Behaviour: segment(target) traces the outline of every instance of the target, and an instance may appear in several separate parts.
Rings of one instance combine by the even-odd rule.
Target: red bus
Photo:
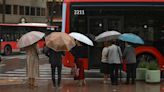
[[[20,37],[24,34],[30,31],[38,31],[43,32],[47,34],[48,34],[53,31],[58,29],[58,27],[56,26],[49,26],[45,24],[39,23],[25,23],[23,24],[0,24],[0,52],[6,55],[9,55],[13,53],[14,52],[20,52],[20,50],[17,46],[17,42]],[[44,41],[39,41],[38,45],[41,50],[44,46]]]
[[[164,19],[163,21],[164,15],[164,0],[65,0],[63,3],[62,27],[62,31],[67,33],[74,32],[79,32],[79,33],[95,35],[96,36],[101,33],[108,30],[115,30],[124,33],[128,32],[137,34],[143,38],[145,42],[145,44],[141,46],[140,45],[136,47],[137,57],[137,62],[141,62],[141,59],[152,60],[156,60],[159,65],[161,70],[164,70]],[[87,67],[89,69],[99,67],[101,58],[101,52],[103,47],[103,43],[98,43],[94,42],[94,47],[88,47],[87,52],[88,50]]]

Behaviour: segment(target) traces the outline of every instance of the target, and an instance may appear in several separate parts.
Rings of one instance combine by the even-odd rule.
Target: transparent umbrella
[[[118,32],[113,30],[114,31],[107,31],[102,33],[95,37],[95,41],[100,42],[112,40],[118,39],[117,38],[122,34]]]
[[[38,31],[32,31],[30,32],[29,32],[23,35],[18,41],[18,43],[17,43],[19,48],[23,48],[31,45],[42,39],[45,35],[46,34]]]

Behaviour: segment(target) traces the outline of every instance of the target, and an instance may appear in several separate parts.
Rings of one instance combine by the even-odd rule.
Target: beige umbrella
[[[76,45],[74,39],[66,33],[62,32],[54,32],[52,33],[45,38],[46,46],[56,51],[69,51],[70,50]]]
[[[44,37],[45,33],[44,33],[37,31],[32,31],[30,32],[29,32],[25,34],[19,39],[18,43],[17,43],[19,48],[21,48],[29,46],[35,43],[40,40]]]

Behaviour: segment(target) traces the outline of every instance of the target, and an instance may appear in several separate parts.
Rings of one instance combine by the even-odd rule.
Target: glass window
[[[31,7],[31,15],[35,16],[35,10],[36,12],[35,8],[36,7]]]
[[[3,12],[3,6],[4,5],[0,4],[0,14],[4,13]]]
[[[18,5],[14,5],[13,8],[13,14],[18,14]]]
[[[45,16],[45,8],[41,8],[41,16]]]
[[[40,16],[40,8],[37,8],[37,16]]]
[[[20,6],[19,9],[20,10],[19,13],[20,15],[24,15],[24,6]]]
[[[29,6],[25,6],[25,15],[30,15],[30,10]]]
[[[7,5],[5,6],[6,12],[6,14],[11,14],[11,5]]]

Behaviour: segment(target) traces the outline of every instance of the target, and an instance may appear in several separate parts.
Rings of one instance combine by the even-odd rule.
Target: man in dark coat
[[[62,55],[64,55],[64,52],[60,51],[57,52],[49,48],[48,48],[45,54],[47,54],[45,55],[49,57],[49,62],[51,65],[51,69],[52,79],[54,87],[59,86],[60,86],[61,81],[61,77],[62,63]],[[56,85],[55,77],[55,73],[57,67],[58,77],[58,81]]]

